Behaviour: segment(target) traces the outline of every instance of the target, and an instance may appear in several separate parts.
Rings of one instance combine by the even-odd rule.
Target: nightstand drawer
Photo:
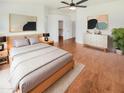
[[[0,57],[4,57],[8,56],[8,52],[6,50],[4,51],[0,51]]]

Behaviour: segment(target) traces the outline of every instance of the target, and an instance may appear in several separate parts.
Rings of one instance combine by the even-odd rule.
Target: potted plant
[[[113,46],[116,50],[116,53],[119,54],[123,54],[124,52],[124,28],[120,28],[116,29],[117,28],[113,29],[112,34],[113,42]]]

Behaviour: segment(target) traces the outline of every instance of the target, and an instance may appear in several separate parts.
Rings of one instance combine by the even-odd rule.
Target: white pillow
[[[14,40],[13,43],[14,47],[20,47],[29,45],[29,43],[28,39],[16,39],[18,40]]]
[[[39,42],[38,38],[28,38],[31,45],[39,43]]]

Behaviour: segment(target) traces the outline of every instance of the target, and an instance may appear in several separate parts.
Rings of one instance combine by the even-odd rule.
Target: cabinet
[[[92,34],[86,33],[85,38],[85,42],[84,40],[85,44],[86,45],[98,48],[103,49],[106,51],[108,48],[108,35],[102,35]]]

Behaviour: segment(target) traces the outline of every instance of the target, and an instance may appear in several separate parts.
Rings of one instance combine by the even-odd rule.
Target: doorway
[[[64,21],[60,20],[58,22],[58,34],[59,32],[58,36],[59,42],[63,42],[64,37],[63,32],[63,22]]]

